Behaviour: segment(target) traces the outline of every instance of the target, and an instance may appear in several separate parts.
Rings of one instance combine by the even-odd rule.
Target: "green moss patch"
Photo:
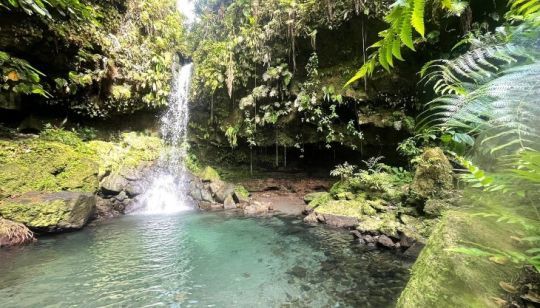
[[[512,224],[496,223],[493,218],[474,215],[475,212],[463,210],[449,210],[444,215],[440,223],[435,227],[427,244],[412,269],[412,277],[400,297],[398,303],[398,307],[485,307],[496,306],[494,299],[504,297],[504,293],[499,283],[509,281],[520,265],[507,261],[502,263],[500,259],[491,258],[480,251],[494,249],[509,251],[515,250],[516,241],[512,240],[512,236],[523,236],[519,228]],[[477,254],[476,256],[460,253],[455,249],[465,249]]]
[[[97,177],[98,165],[90,151],[83,151],[79,148],[53,141],[47,141],[40,139],[27,139],[15,141],[0,141],[0,166],[3,170],[0,174],[0,194],[4,197],[31,191],[46,191],[53,192],[65,190],[93,192],[97,189],[98,183]]]
[[[201,180],[210,182],[215,181],[217,181],[221,179],[220,176],[216,170],[209,166],[205,167],[198,175],[201,179]]]
[[[33,191],[50,192],[68,191],[89,192],[95,192],[98,188],[100,176],[109,173],[119,172],[123,169],[136,167],[145,162],[151,162],[158,158],[163,148],[163,142],[159,138],[136,133],[129,133],[121,134],[117,141],[96,141],[84,142],[76,133],[59,129],[46,129],[39,138],[30,138],[14,140],[0,140],[0,199]]]
[[[46,228],[57,225],[63,221],[68,220],[70,213],[70,209],[66,207],[64,202],[60,200],[56,200],[48,203],[27,203],[25,204],[6,201],[0,204],[0,216],[1,216],[7,219],[21,223],[31,228]]]

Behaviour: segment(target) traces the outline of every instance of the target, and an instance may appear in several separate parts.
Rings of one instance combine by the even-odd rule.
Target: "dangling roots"
[[[34,236],[33,232],[28,229],[25,225],[1,218],[0,219],[0,247],[7,246],[13,246],[25,244],[34,241]]]

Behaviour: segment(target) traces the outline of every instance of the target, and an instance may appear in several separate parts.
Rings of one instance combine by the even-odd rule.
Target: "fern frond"
[[[412,5],[411,25],[412,25],[417,32],[423,37],[424,37],[425,33],[424,16],[425,4],[426,6],[425,0],[413,0]]]

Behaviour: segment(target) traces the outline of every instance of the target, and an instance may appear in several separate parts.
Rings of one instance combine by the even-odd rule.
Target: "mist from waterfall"
[[[186,172],[184,158],[187,152],[187,134],[189,118],[189,90],[192,73],[192,64],[188,64],[174,69],[174,74],[171,94],[168,108],[161,119],[161,134],[166,146],[157,163],[157,166],[151,181],[152,184],[142,198],[142,202],[144,206],[141,210],[142,213],[151,214],[164,214],[184,211],[192,209],[189,205],[189,198],[187,197]]]

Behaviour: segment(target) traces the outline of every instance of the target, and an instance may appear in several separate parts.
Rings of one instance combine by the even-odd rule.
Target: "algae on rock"
[[[98,170],[98,165],[90,151],[86,152],[74,147],[56,142],[47,141],[37,138],[11,141],[0,140],[0,165],[2,169],[0,176],[0,198],[31,191],[44,191],[55,192],[65,190],[88,192],[93,192],[97,190],[98,182],[97,178]]]
[[[453,190],[453,180],[452,171],[453,169],[448,159],[441,148],[426,148],[421,156],[417,160],[416,170],[411,189],[422,198],[439,197],[446,196],[447,192]]]
[[[514,243],[510,235],[516,232],[516,227],[510,224],[496,225],[492,219],[476,215],[472,211],[460,210],[447,210],[439,223],[434,229],[426,245],[412,269],[412,276],[398,301],[398,307],[483,307],[496,306],[493,299],[503,296],[503,290],[499,287],[499,282],[508,280],[514,271],[516,265],[509,262],[498,264],[484,255],[474,256],[459,253],[455,249],[474,242],[483,247],[493,247],[497,249],[514,249]]]
[[[94,195],[90,193],[62,192],[54,193],[36,193],[23,194],[21,197],[6,199],[0,202],[0,216],[6,219],[21,223],[34,230],[52,232],[82,228],[94,214],[96,205],[96,200]]]

